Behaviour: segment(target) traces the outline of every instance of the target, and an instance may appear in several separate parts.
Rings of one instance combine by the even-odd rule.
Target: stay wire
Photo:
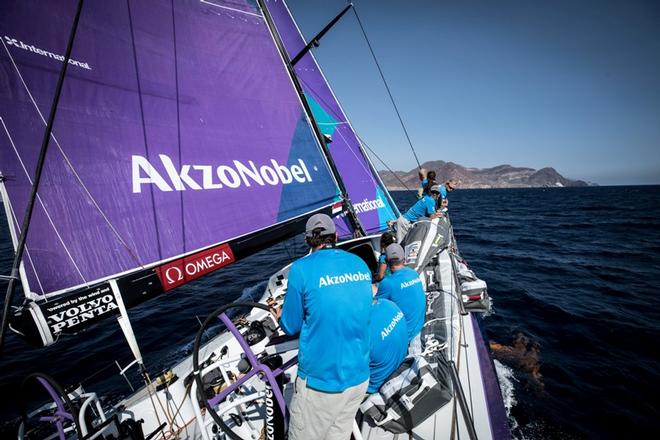
[[[369,152],[373,156],[391,173],[395,176],[395,177],[402,185],[406,190],[410,191],[414,191],[409,188],[403,181],[387,164],[383,159],[378,156],[359,135],[349,123],[351,130],[361,145],[365,147]],[[315,91],[313,87],[302,78],[300,78],[301,82],[310,90],[316,93],[316,99],[320,100],[324,104],[326,109],[332,109],[332,106],[327,103],[320,94]],[[336,119],[345,119],[341,115],[332,113],[332,110],[328,110],[333,114],[330,114]],[[374,171],[378,171],[374,169]]]
[[[408,187],[405,183],[387,164],[384,160],[379,157],[357,133],[355,133],[356,136],[361,143],[369,152],[373,156],[399,181],[406,190],[411,191],[415,191]]]
[[[386,79],[377,58],[363,25],[359,17],[355,4],[352,9],[359,25],[359,26],[367,44],[373,59],[379,72],[381,78],[386,89],[393,106],[401,125],[408,143],[414,156],[419,169],[421,169],[421,165],[412,142],[392,94]]]

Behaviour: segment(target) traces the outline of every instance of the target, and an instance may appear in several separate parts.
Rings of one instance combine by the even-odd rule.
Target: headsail
[[[331,136],[333,142],[327,145],[341,175],[349,196],[362,226],[369,233],[376,233],[388,228],[386,222],[399,216],[398,210],[362,148],[360,142],[312,54],[310,51],[296,64],[295,69],[315,118],[324,134]],[[305,47],[306,43],[283,0],[265,0],[290,58],[294,57]],[[339,233],[343,236],[350,236],[352,231],[344,216],[335,218]]]
[[[37,301],[73,290],[108,286],[102,281],[123,276],[122,297],[131,282],[143,298],[169,289],[234,260],[252,246],[250,240],[259,234],[262,244],[282,235],[282,228],[265,237],[263,230],[292,222],[306,214],[331,207],[339,198],[337,187],[260,10],[251,1],[195,0],[174,3],[143,0],[123,2],[89,2],[84,6],[59,106],[23,260],[25,296]],[[62,0],[44,3],[34,0],[4,1],[0,18],[0,167],[11,228],[18,231],[26,205],[38,150],[76,3]],[[148,283],[125,278],[139,272]],[[127,305],[144,300],[125,296]]]

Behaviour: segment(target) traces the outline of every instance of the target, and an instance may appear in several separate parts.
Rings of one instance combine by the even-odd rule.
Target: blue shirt
[[[389,276],[385,278],[380,282],[376,297],[392,300],[403,312],[405,317],[409,341],[419,334],[424,324],[426,311],[426,297],[418,273],[411,268],[405,267],[395,271]]]
[[[403,216],[405,218],[409,221],[412,222],[416,221],[420,218],[429,216],[435,213],[436,200],[429,195],[425,195],[412,206]]]
[[[308,387],[325,392],[340,392],[366,381],[369,377],[369,339],[368,328],[372,304],[371,274],[367,265],[359,257],[339,249],[321,249],[294,262],[289,270],[287,291],[283,305],[280,325],[285,334],[294,335],[299,333],[298,376],[307,380]]]
[[[369,326],[370,341],[370,378],[367,392],[371,394],[377,391],[386,379],[400,366],[407,354],[408,346],[407,330],[404,315],[398,306],[391,301],[384,299],[379,299],[372,305],[371,322]]]

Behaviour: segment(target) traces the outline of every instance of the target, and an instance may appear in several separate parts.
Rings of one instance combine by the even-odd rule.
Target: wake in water
[[[499,383],[508,419],[511,419],[511,408],[517,404],[514,392],[514,382],[519,381],[514,375],[513,370],[509,367],[494,359],[495,368]]]
[[[523,372],[527,378],[526,386],[538,394],[543,394],[544,389],[543,378],[541,373],[540,348],[539,344],[531,341],[523,333],[518,333],[510,346],[500,344],[494,341],[490,341],[490,349],[494,359],[508,365],[515,367],[517,371]]]

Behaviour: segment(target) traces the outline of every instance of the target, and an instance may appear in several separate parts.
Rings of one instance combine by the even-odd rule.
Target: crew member
[[[418,219],[426,216],[432,219],[442,216],[442,213],[436,213],[436,202],[440,194],[439,185],[434,185],[429,189],[429,193],[416,202],[411,208],[398,218],[396,222],[397,228],[397,242],[401,243],[406,234],[411,227],[411,223],[417,221]]]
[[[416,271],[404,265],[405,259],[403,248],[399,244],[395,243],[387,246],[386,253],[387,262],[392,274],[379,283],[376,297],[392,300],[403,311],[408,332],[409,354],[418,354],[422,352],[421,341],[421,331],[425,321],[426,307],[426,298],[420,278]]]
[[[439,185],[440,197],[441,201],[440,206],[442,209],[448,205],[448,193],[453,191],[457,185],[456,181],[453,179],[445,181],[444,185]]]
[[[370,339],[370,378],[368,390],[369,394],[377,392],[380,387],[384,382],[401,364],[406,356],[408,348],[408,333],[404,314],[396,304],[389,300],[381,298],[375,298],[372,307],[371,322],[369,327]]]
[[[349,439],[354,418],[367,389],[369,376],[369,328],[372,298],[371,274],[367,265],[359,257],[334,247],[336,240],[335,226],[331,218],[323,214],[316,214],[307,219],[305,236],[312,252],[292,264],[289,271],[287,291],[281,313],[280,326],[287,335],[299,334],[299,354],[298,373],[290,409],[289,440],[323,439],[330,440]]]
[[[432,170],[427,173],[425,169],[421,168],[419,176],[420,176],[421,186],[419,190],[417,195],[419,199],[423,197],[428,191],[430,187],[436,184],[436,172]],[[424,171],[422,174],[422,170]]]
[[[385,251],[386,247],[391,244],[395,242],[395,238],[392,232],[386,232],[381,235],[380,242],[381,253],[379,257],[378,271],[376,275],[376,279],[373,281],[378,281],[382,280],[385,276],[390,274],[389,270],[387,266]]]

